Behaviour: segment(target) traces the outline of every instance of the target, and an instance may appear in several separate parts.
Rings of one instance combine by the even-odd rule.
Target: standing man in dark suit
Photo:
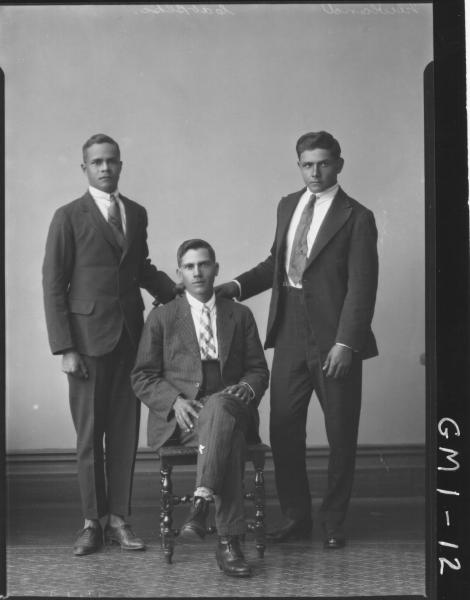
[[[174,297],[174,283],[166,274],[156,269],[148,259],[147,234],[147,216],[144,208],[120,194],[117,187],[122,166],[118,144],[105,134],[93,135],[84,145],[82,170],[88,178],[89,189],[82,197],[57,209],[49,229],[43,266],[43,284],[46,320],[52,354],[62,355],[62,369],[68,376],[71,413],[77,434],[77,459],[81,502],[85,523],[74,545],[74,554],[80,556],[97,551],[103,544],[103,533],[99,518],[109,516],[104,533],[106,543],[118,543],[125,550],[140,550],[146,548],[124,519],[130,512],[133,471],[139,430],[140,404],[132,393],[130,376],[143,323],[143,302],[139,288],[143,287],[160,301],[165,302]]]
[[[274,347],[271,387],[270,437],[274,460],[277,490],[286,524],[267,536],[274,542],[310,537],[312,528],[310,492],[306,470],[306,421],[309,402],[313,391],[317,394],[323,411],[330,450],[327,489],[320,510],[325,549],[338,549],[346,544],[343,526],[352,490],[361,400],[362,361],[378,354],[371,326],[375,303],[378,277],[377,232],[373,213],[344,192],[336,181],[343,167],[340,145],[331,134],[321,131],[300,136],[296,146],[299,168],[306,187],[281,199],[278,207],[275,239],[268,258],[236,279],[217,288],[217,294],[244,300],[272,287],[272,291],[265,348]]]
[[[248,308],[223,298],[215,298],[213,284],[219,269],[213,248],[204,240],[194,239],[182,243],[177,252],[178,272],[186,292],[171,302],[152,310],[146,321],[131,379],[136,396],[149,407],[148,444],[157,450],[167,442],[198,446],[197,477],[193,504],[189,518],[182,529],[182,536],[204,537],[209,500],[215,499],[216,523],[219,539],[216,556],[219,567],[228,576],[246,577],[252,574],[240,548],[239,538],[246,530],[243,501],[244,458],[247,440],[259,442],[258,431],[259,419],[257,407],[268,384],[269,374],[254,318]]]

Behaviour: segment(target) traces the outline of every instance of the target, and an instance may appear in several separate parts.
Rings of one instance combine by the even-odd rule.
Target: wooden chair
[[[198,450],[196,446],[177,446],[163,446],[158,453],[160,461],[161,485],[161,505],[160,522],[161,544],[167,563],[171,563],[174,550],[175,537],[179,534],[178,530],[173,529],[173,506],[191,502],[193,497],[191,494],[180,496],[173,495],[172,472],[174,466],[196,464],[197,460]],[[265,497],[264,476],[265,454],[271,449],[266,444],[248,444],[247,449],[247,461],[251,461],[255,470],[254,477],[254,492],[245,493],[245,498],[255,502],[255,515],[254,522],[248,522],[248,530],[254,532],[257,552],[260,558],[264,557],[265,543]],[[215,532],[215,528],[208,528],[209,533]]]

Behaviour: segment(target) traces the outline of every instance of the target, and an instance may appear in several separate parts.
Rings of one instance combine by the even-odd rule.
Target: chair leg
[[[172,466],[167,464],[161,464],[161,505],[160,522],[161,544],[164,555],[167,563],[171,564],[174,548],[174,532],[172,528],[173,520],[172,516],[173,506],[173,498],[171,476]]]
[[[259,557],[263,559],[266,545],[265,544],[265,496],[264,473],[263,467],[257,467],[255,471],[255,535],[256,547]]]

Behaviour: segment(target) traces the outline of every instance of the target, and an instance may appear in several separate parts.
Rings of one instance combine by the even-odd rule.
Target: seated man
[[[156,450],[168,443],[199,446],[196,487],[190,517],[182,529],[182,535],[204,536],[209,500],[214,499],[216,526],[219,536],[216,557],[219,566],[226,575],[245,577],[252,574],[240,548],[239,538],[246,530],[243,497],[243,478],[246,441],[259,442],[258,432],[259,418],[257,407],[268,384],[269,373],[253,315],[247,307],[223,298],[215,298],[213,287],[218,268],[213,248],[204,240],[194,239],[182,243],[177,253],[179,279],[185,287],[185,293],[167,304],[153,309],[147,318],[140,343],[136,362],[131,378],[135,394],[149,409],[148,444]]]

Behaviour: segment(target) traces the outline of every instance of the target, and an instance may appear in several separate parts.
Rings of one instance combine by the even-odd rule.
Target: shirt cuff
[[[238,297],[241,297],[242,293],[241,285],[239,281],[235,279],[231,281],[235,283],[236,283],[238,287],[239,290]]]
[[[343,343],[337,342],[335,342],[335,345],[341,346],[349,349],[353,351],[354,352],[358,352],[355,349]]]
[[[250,400],[254,399],[256,394],[251,386],[251,385],[244,381],[243,381],[238,382],[242,385],[246,386],[249,389],[250,393]]]
[[[180,393],[178,393],[174,399],[173,402],[173,406],[179,398],[184,399],[184,396]]]

